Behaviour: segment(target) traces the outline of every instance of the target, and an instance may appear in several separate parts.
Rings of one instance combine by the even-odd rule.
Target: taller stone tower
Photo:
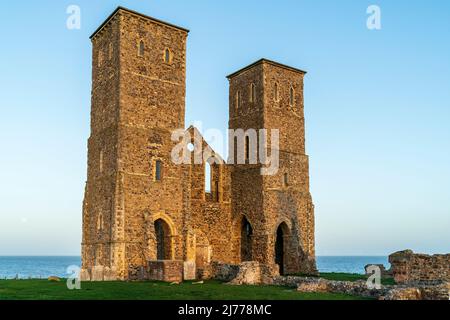
[[[305,72],[297,69],[267,60],[263,59],[228,76],[229,82],[230,115],[229,128],[246,130],[253,129],[269,129],[268,136],[273,129],[279,130],[279,169],[274,175],[261,175],[261,164],[250,164],[249,149],[252,139],[246,138],[245,143],[246,164],[237,164],[233,166],[231,181],[233,221],[237,221],[234,231],[235,254],[240,262],[254,260],[268,265],[277,264],[281,274],[304,272],[309,273],[316,271],[314,236],[314,208],[309,188],[309,161],[305,151],[305,132],[303,86]],[[237,153],[237,148],[244,145],[236,143],[232,152]],[[276,150],[271,150],[269,141],[268,154]]]
[[[83,270],[89,270],[93,278],[127,279],[144,268],[148,260],[183,259],[185,252],[182,236],[184,217],[188,209],[183,197],[183,179],[186,172],[184,167],[173,164],[171,160],[171,151],[175,143],[171,141],[171,131],[184,127],[185,105],[186,43],[188,30],[158,20],[124,8],[119,7],[97,30],[91,37],[93,50],[92,81],[91,133],[88,143],[88,176],[83,207],[83,235],[82,252]]]

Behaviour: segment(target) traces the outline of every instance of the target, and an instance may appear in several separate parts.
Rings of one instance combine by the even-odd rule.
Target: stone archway
[[[275,262],[279,267],[280,276],[285,274],[286,266],[286,253],[288,245],[287,240],[289,236],[289,229],[288,225],[284,222],[283,222],[277,227],[275,238],[276,236],[275,247]]]
[[[156,239],[156,246],[157,260],[172,260],[172,236],[170,228],[168,224],[164,220],[160,218],[155,221],[154,224]]]

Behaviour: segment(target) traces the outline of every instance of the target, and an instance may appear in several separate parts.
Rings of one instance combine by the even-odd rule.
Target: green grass
[[[0,300],[362,300],[363,298],[341,294],[321,293],[300,293],[291,288],[275,286],[235,286],[227,285],[217,281],[207,281],[203,284],[193,284],[189,281],[179,285],[174,285],[158,282],[83,282],[80,290],[68,290],[65,281],[57,282],[50,282],[46,280],[0,280]]]

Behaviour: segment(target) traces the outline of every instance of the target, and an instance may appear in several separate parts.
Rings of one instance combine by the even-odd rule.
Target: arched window
[[[154,177],[154,181],[161,181],[162,179],[162,161],[160,160],[156,160],[155,162]]]
[[[251,225],[248,220],[244,217],[243,218],[241,226],[241,262],[250,261],[252,260],[252,242],[253,230]]]
[[[250,86],[250,102],[255,103],[256,101],[256,87],[254,83],[253,82]]]
[[[165,49],[164,58],[165,63],[170,63],[171,61],[171,53],[169,49]]]
[[[142,57],[144,56],[145,46],[143,41],[142,39],[139,43],[138,54],[138,56]]]
[[[274,101],[278,102],[279,100],[279,96],[278,83],[275,83],[274,86]]]
[[[294,106],[295,102],[295,92],[293,87],[291,85],[290,90],[290,105],[293,106]]]

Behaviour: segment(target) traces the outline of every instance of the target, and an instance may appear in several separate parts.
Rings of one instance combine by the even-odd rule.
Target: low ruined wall
[[[434,255],[416,254],[410,250],[403,251],[397,252],[389,256],[389,261],[391,264],[391,271],[396,282],[397,283],[425,282],[436,281],[450,281],[450,254],[442,255]]]
[[[353,282],[345,281],[335,281],[316,278],[302,278],[298,277],[289,279],[292,284],[297,283],[297,290],[301,292],[319,292],[340,293],[365,297],[375,298],[381,300],[449,300],[449,294],[450,290],[449,283],[431,284],[400,285],[392,286],[382,286],[378,289],[368,287],[366,281],[357,281]]]
[[[249,261],[236,265],[214,262],[211,265],[211,277],[217,280],[224,281],[236,285],[249,285],[272,284],[275,277],[279,276],[278,265],[268,265],[253,261]]]
[[[241,285],[250,285],[271,284],[275,276],[279,275],[278,266],[274,265],[270,265],[262,264],[253,260],[248,262],[244,262],[239,265],[239,270],[236,276],[233,280],[229,282],[230,284]]]
[[[450,297],[450,287],[449,283],[440,283],[442,284],[430,285],[402,286],[394,287],[387,292],[388,293],[383,296],[379,299],[386,300],[439,300],[448,301]]]
[[[347,281],[337,281],[329,280],[318,278],[299,278],[298,281],[297,290],[303,292],[319,292],[340,293],[358,296],[377,298],[379,298],[385,295],[389,292],[390,288],[382,285],[380,289],[373,289],[368,287],[366,281],[362,280],[357,281],[353,282]]]

